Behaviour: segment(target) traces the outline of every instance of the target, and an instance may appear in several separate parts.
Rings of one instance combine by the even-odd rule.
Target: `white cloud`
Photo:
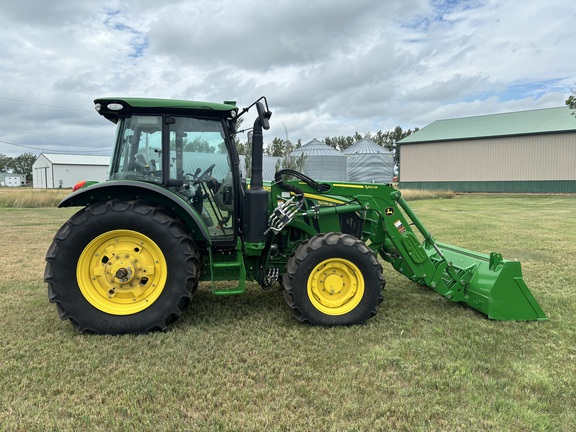
[[[244,107],[263,94],[267,96],[274,114],[267,138],[283,137],[287,129],[291,140],[319,138],[385,129],[422,127],[439,118],[563,105],[576,78],[571,31],[576,15],[571,0],[526,0],[521,4],[491,0],[448,1],[432,0],[369,0],[277,1],[236,2],[231,0],[100,1],[90,0],[81,2],[32,0],[26,2],[8,1],[1,16],[0,61],[0,140],[52,150],[91,151],[111,148],[113,127],[92,111],[92,99],[102,96],[142,96],[219,101],[233,99]],[[0,144],[0,152],[14,156],[28,149]]]

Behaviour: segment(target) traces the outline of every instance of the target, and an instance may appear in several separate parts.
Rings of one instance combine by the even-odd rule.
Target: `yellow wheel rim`
[[[313,269],[308,279],[307,290],[309,298],[313,305],[320,311],[328,315],[342,315],[348,313],[358,306],[364,294],[365,286],[364,279],[361,272],[357,266],[348,260],[338,258],[334,258],[323,261]]]
[[[104,233],[92,240],[82,252],[78,261],[76,274],[79,287],[86,300],[96,308],[106,313],[116,315],[127,315],[139,312],[150,306],[158,299],[164,288],[167,277],[167,268],[166,261],[162,252],[155,242],[143,234],[129,230],[115,230]]]

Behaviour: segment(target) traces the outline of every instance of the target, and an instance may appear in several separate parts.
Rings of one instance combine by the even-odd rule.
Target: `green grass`
[[[60,321],[54,306],[48,303],[43,276],[44,254],[58,226],[73,213],[73,209],[0,209],[2,272],[0,276],[0,431],[214,430],[368,431],[376,430],[431,431],[576,431],[576,287],[574,283],[576,246],[576,196],[461,195],[449,200],[426,200],[410,203],[419,217],[438,240],[486,253],[495,250],[522,262],[525,281],[551,320],[547,322],[514,323],[490,321],[473,310],[451,302],[399,276],[386,264],[384,268],[388,283],[379,314],[364,326],[324,329],[299,324],[292,318],[278,287],[266,292],[251,284],[246,295],[235,297],[214,297],[202,286],[184,316],[166,332],[141,336],[102,337],[76,335],[69,323]]]

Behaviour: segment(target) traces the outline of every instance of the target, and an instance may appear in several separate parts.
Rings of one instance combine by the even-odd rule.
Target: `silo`
[[[370,182],[381,183],[392,183],[394,174],[394,158],[392,152],[368,139],[362,139],[346,149],[341,153],[347,156],[347,180],[351,182],[359,182],[366,183]]]
[[[315,180],[336,181],[346,181],[347,177],[347,157],[340,152],[323,143],[316,139],[313,140],[290,153],[290,156],[295,157],[306,156],[303,173]]]

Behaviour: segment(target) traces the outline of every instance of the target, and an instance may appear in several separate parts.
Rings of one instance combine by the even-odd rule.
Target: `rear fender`
[[[110,181],[95,184],[76,191],[69,195],[59,203],[58,207],[63,207],[86,206],[98,201],[107,201],[118,198],[129,200],[139,199],[160,205],[173,212],[184,221],[196,241],[204,241],[211,244],[209,231],[198,212],[183,199],[171,191],[159,186],[150,183],[127,181]]]

